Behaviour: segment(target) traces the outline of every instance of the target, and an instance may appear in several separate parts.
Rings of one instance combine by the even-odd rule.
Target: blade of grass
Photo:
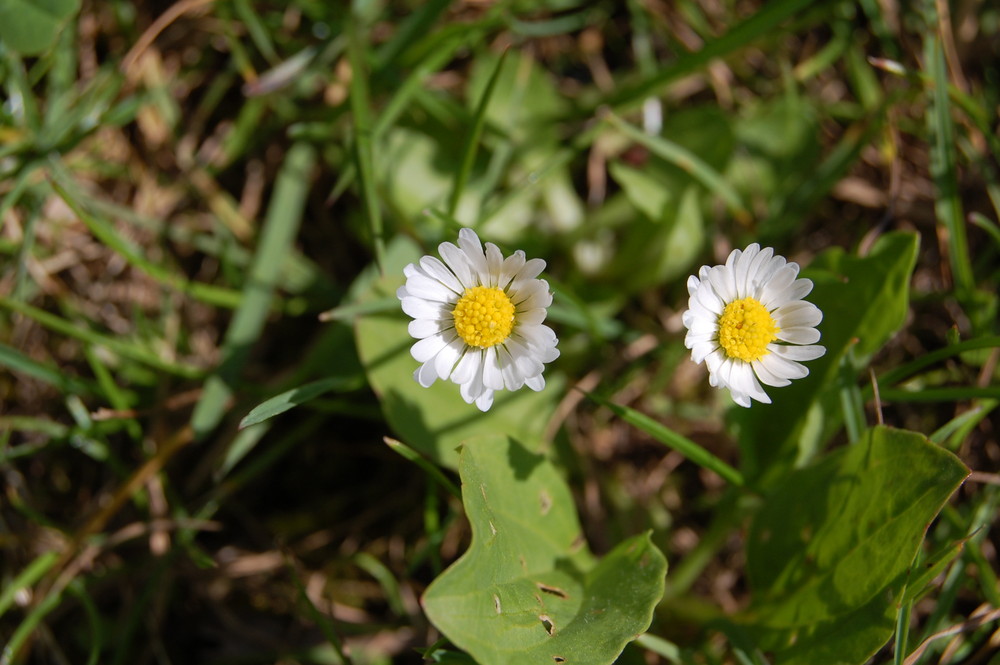
[[[365,65],[365,51],[367,44],[367,36],[359,19],[355,16],[349,28],[348,56],[352,72],[349,97],[355,132],[354,148],[358,174],[361,180],[362,197],[375,252],[375,259],[380,271],[384,273],[385,259],[385,247],[381,210],[376,191],[372,126],[372,113],[368,85],[368,71]]]
[[[628,407],[615,404],[592,393],[584,393],[593,401],[609,409],[628,423],[636,427],[670,448],[679,452],[691,461],[715,473],[733,485],[742,487],[746,484],[741,473],[698,444],[666,427],[649,417]]]
[[[290,555],[286,553],[285,558],[286,567],[298,593],[300,601],[305,605],[308,615],[320,630],[334,651],[336,665],[351,665],[352,661],[345,651],[341,640],[337,634],[332,621],[328,615],[319,611],[310,598]]]
[[[879,379],[879,386],[889,386],[897,383],[917,373],[922,369],[945,359],[964,352],[979,349],[1000,347],[1000,336],[987,336],[960,342],[922,355],[918,358],[906,364],[886,372]]]
[[[409,461],[417,465],[432,479],[436,482],[444,489],[457,498],[461,499],[461,491],[439,468],[415,450],[400,441],[387,437],[383,437],[384,442],[394,451]]]
[[[25,315],[47,328],[63,335],[92,344],[102,346],[117,354],[142,363],[161,371],[187,378],[199,378],[205,375],[204,370],[192,366],[164,361],[154,353],[128,342],[96,332],[65,320],[57,316],[21,302],[0,295],[0,307]]]
[[[949,260],[956,289],[960,294],[972,293],[975,283],[968,248],[956,171],[955,134],[948,89],[948,77],[942,45],[936,34],[928,34],[924,44],[924,57],[933,85],[930,91],[930,108],[927,115],[928,130],[931,137],[931,172],[937,192],[935,207],[936,216],[947,232]]]
[[[460,197],[464,190],[472,169],[485,122],[487,110],[509,50],[505,50],[497,60],[496,66],[478,103],[473,117],[473,121],[464,148],[460,167],[455,179],[448,201],[447,214],[454,219]]]
[[[93,384],[63,372],[57,367],[46,365],[28,358],[12,347],[0,343],[0,366],[5,366],[11,371],[27,375],[56,387],[63,393],[89,395],[96,392]]]
[[[931,434],[928,438],[936,444],[944,446],[953,451],[958,450],[967,435],[1000,404],[1000,400],[981,400],[969,410],[957,416]]]
[[[990,399],[1000,399],[1000,386],[992,387],[960,387],[938,388],[923,388],[915,390],[895,389],[886,389],[880,388],[880,393],[883,402],[935,402],[958,401],[983,398]]]
[[[451,4],[453,0],[430,0],[414,11],[402,21],[392,38],[379,47],[373,60],[373,69],[377,71],[383,70],[416,42],[429,34],[433,25]]]
[[[55,564],[58,560],[59,556],[58,552],[50,551],[38,556],[30,563],[12,580],[4,585],[3,589],[0,593],[0,617],[4,614],[14,602],[15,595],[23,589],[31,587],[47,573]]]
[[[264,224],[240,303],[227,330],[222,346],[222,360],[218,369],[206,382],[202,396],[195,408],[191,422],[196,438],[202,437],[219,423],[225,413],[236,382],[253,346],[259,337],[270,312],[270,306],[280,273],[280,267],[290,251],[300,225],[310,184],[310,177],[316,158],[315,148],[307,144],[297,143],[291,147],[279,172]]]
[[[809,0],[777,0],[763,4],[761,9],[720,37],[706,43],[699,51],[683,55],[670,65],[660,69],[657,73],[619,91],[595,106],[607,105],[619,111],[624,111],[643,102],[647,97],[658,95],[665,86],[707,65],[711,60],[722,57],[748,45],[769,34],[773,34],[777,25],[815,4]]]
[[[52,188],[97,239],[124,258],[132,265],[158,281],[205,303],[232,309],[240,304],[240,294],[232,290],[207,284],[191,281],[172,272],[168,268],[155,264],[144,257],[139,248],[119,234],[110,223],[87,213],[57,178],[50,181]]]
[[[359,376],[333,377],[320,380],[286,391],[263,402],[252,409],[240,422],[239,429],[243,429],[262,422],[281,414],[332,390],[344,391],[357,388],[363,385],[363,379]]]
[[[744,223],[749,221],[751,217],[748,209],[735,189],[718,172],[692,152],[681,146],[662,137],[652,136],[626,122],[612,112],[603,113],[603,119],[634,141],[645,147],[658,156],[686,172],[722,199],[733,214]]]

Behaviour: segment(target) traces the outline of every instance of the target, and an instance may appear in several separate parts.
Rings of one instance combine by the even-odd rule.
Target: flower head
[[[457,247],[447,241],[439,245],[440,260],[429,255],[405,267],[406,284],[396,291],[405,313],[415,319],[409,324],[409,333],[418,340],[411,348],[411,355],[421,364],[413,376],[421,386],[428,387],[438,379],[449,379],[459,385],[462,398],[485,412],[492,406],[495,390],[516,390],[525,385],[537,392],[544,387],[543,365],[559,357],[556,335],[543,322],[552,299],[547,282],[536,278],[546,265],[541,259],[526,260],[524,252],[519,250],[505,259],[494,244],[486,243],[485,250],[474,230],[461,229]]]
[[[813,344],[821,338],[815,327],[822,321],[822,312],[813,304],[801,299],[812,290],[813,282],[807,279],[796,279],[800,266],[755,243],[743,250],[733,250],[724,265],[706,266],[688,280],[689,308],[682,316],[687,331],[685,343],[696,363],[706,362],[712,386],[729,389],[734,401],[741,406],[750,407],[751,398],[763,403],[772,402],[760,384],[778,387],[789,385],[791,380],[808,376],[808,369],[799,362],[813,360],[825,354],[825,347]]]

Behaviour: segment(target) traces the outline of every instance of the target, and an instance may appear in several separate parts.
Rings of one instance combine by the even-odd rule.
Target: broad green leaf
[[[562,395],[562,382],[558,376],[546,371],[547,388],[537,393],[526,388],[515,392],[501,391],[496,393],[493,407],[486,414],[461,399],[458,386],[450,382],[438,381],[429,388],[423,388],[412,377],[418,365],[408,352],[414,342],[407,330],[409,319],[399,307],[392,310],[359,317],[354,325],[358,353],[373,389],[380,399],[382,409],[389,423],[400,439],[438,463],[454,468],[458,462],[457,448],[466,439],[475,435],[503,432],[516,437],[530,447],[537,447],[541,443],[546,425]],[[357,296],[359,301],[391,297],[403,282],[402,266],[419,259],[421,253],[412,242],[401,238],[391,244],[387,253],[387,276],[373,281],[367,292]]]
[[[0,42],[23,55],[37,55],[49,48],[54,42],[62,24],[79,10],[79,0],[0,0]]]
[[[908,571],[931,521],[969,472],[959,459],[915,433],[883,427],[867,430],[858,443],[836,450],[817,464],[790,473],[766,500],[752,524],[747,547],[747,571],[754,601],[742,620],[757,638],[760,647],[774,652],[776,663],[812,665],[860,665],[888,640],[893,631],[896,606],[907,580]]]
[[[818,449],[831,425],[839,423],[839,410],[835,406],[827,408],[820,399],[832,393],[823,394],[845,355],[851,351],[855,365],[861,367],[903,324],[909,305],[909,280],[917,257],[918,237],[910,233],[890,233],[880,238],[867,257],[853,257],[837,247],[819,255],[804,274],[815,282],[814,291],[805,298],[817,305],[823,313],[823,321],[818,327],[822,335],[820,342],[827,350],[824,356],[806,364],[811,374],[789,387],[767,389],[773,404],[756,404],[750,409],[740,409],[731,413],[743,455],[743,471],[749,480],[766,472],[775,478],[794,461],[796,445],[801,448],[800,457],[807,460]]]
[[[429,620],[453,642],[483,665],[550,665],[561,663],[596,665],[613,663],[628,642],[649,627],[655,605],[662,596],[667,561],[646,534],[626,540],[598,563],[587,549],[575,512],[571,492],[553,465],[542,455],[532,453],[509,437],[495,435],[468,440],[462,448],[460,468],[464,504],[473,532],[470,550],[431,584],[422,600]]]

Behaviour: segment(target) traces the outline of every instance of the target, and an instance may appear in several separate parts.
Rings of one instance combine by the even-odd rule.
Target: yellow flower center
[[[719,343],[729,357],[749,362],[758,360],[769,353],[766,346],[776,339],[776,335],[780,330],[772,316],[759,301],[753,298],[745,298],[728,304],[719,320]]]
[[[453,311],[456,333],[470,346],[486,348],[502,343],[510,335],[514,322],[515,307],[504,291],[495,287],[478,286],[466,290],[457,303]]]

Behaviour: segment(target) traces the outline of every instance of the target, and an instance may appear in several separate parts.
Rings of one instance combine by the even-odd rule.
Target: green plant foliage
[[[460,467],[464,506],[474,533],[469,551],[430,585],[422,600],[429,618],[448,638],[484,665],[548,665],[563,663],[594,665],[612,663],[627,643],[650,625],[653,609],[662,595],[667,561],[646,534],[626,540],[598,563],[586,548],[569,489],[547,457],[533,453],[509,437],[494,435],[468,440],[462,448]]]
[[[747,549],[747,571],[753,594],[753,604],[743,618],[762,648],[775,652],[775,663],[819,665],[857,665],[867,660],[892,634],[896,609],[912,563],[930,523],[969,472],[959,459],[915,433],[883,427],[868,430],[858,443],[835,451],[817,464],[789,474],[766,499],[751,528]]]
[[[79,10],[79,0],[0,0],[0,43],[24,55],[36,55],[43,52],[52,46],[63,23]]]
[[[514,392],[502,391],[496,393],[494,405],[486,414],[461,400],[458,386],[441,380],[429,388],[423,388],[412,377],[418,365],[408,352],[413,341],[407,330],[408,320],[396,302],[390,311],[361,316],[355,323],[357,349],[373,390],[380,396],[381,406],[387,420],[401,440],[441,464],[454,468],[458,465],[458,447],[466,439],[476,435],[503,431],[535,448],[540,444],[546,426],[562,394],[562,381],[557,374],[546,373],[546,389],[538,393],[525,389]],[[421,253],[411,241],[399,241],[390,246],[387,261],[390,267],[386,277],[376,280],[361,300],[391,298],[403,283],[402,266],[419,259]]]
[[[909,281],[917,256],[918,236],[911,233],[890,233],[881,237],[866,257],[851,256],[838,247],[819,255],[804,274],[815,282],[814,290],[807,298],[822,310],[825,319],[819,326],[822,336],[820,343],[828,349],[824,356],[807,364],[811,373],[792,387],[768,390],[774,404],[738,410],[733,415],[743,454],[744,474],[751,478],[767,472],[769,477],[775,477],[792,462],[797,444],[803,449],[802,458],[819,448],[825,430],[833,423],[839,423],[839,412],[835,407],[815,408],[845,355],[852,352],[853,362],[860,366],[896,332],[904,321],[909,302]]]

